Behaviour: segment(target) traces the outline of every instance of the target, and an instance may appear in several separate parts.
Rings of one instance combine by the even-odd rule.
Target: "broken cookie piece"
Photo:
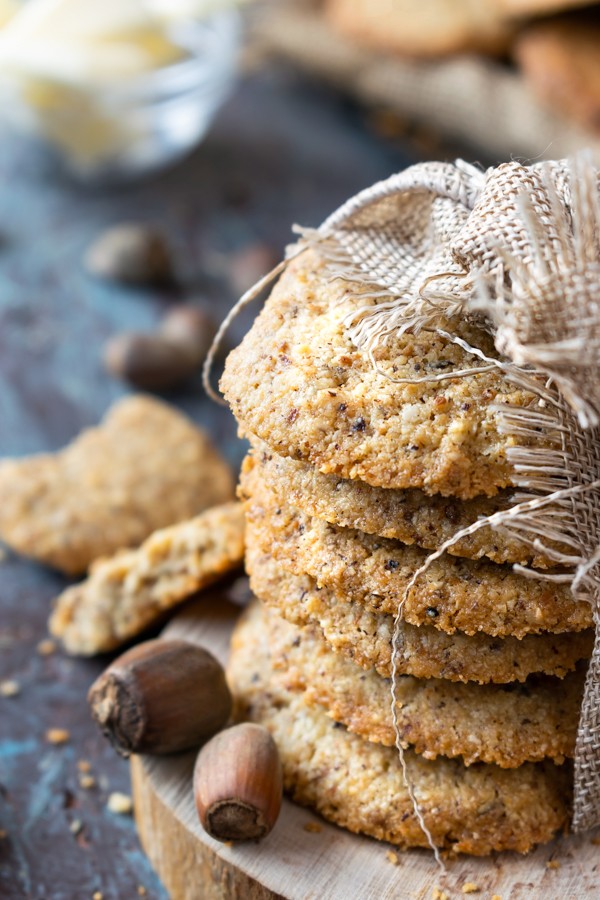
[[[58,453],[0,462],[0,537],[13,549],[72,575],[82,574],[95,559],[112,554],[125,547],[136,547],[154,531],[195,516],[207,508],[234,499],[233,473],[203,432],[174,408],[146,396],[134,395],[115,404],[101,424],[82,433],[74,442]]]
[[[244,550],[244,519],[241,504],[232,502],[205,511],[196,518],[156,532],[137,550],[120,552],[110,559],[98,560],[86,580],[69,588],[59,597],[49,624],[51,634],[61,639],[68,652],[80,655],[91,655],[112,650],[138,634],[163,616],[166,611],[199,590],[213,583],[220,577],[242,565]]]

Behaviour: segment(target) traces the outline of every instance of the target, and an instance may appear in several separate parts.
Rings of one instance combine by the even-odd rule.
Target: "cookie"
[[[464,764],[487,761],[509,769],[548,757],[559,763],[573,756],[585,673],[584,666],[562,680],[546,676],[531,676],[524,684],[482,685],[400,676],[396,689],[398,725],[403,745],[431,760],[438,756],[461,757]],[[396,740],[391,711],[391,682],[372,670],[365,672],[343,656],[332,651],[316,627],[297,628],[272,611],[257,606],[247,627],[255,633],[266,628],[274,682],[290,690],[301,690],[308,705],[322,707],[332,719],[343,724],[348,730],[374,742],[393,747]]]
[[[342,322],[347,314],[375,302],[360,294],[362,289],[332,277],[316,253],[309,250],[289,265],[245,339],[228,357],[220,386],[245,434],[254,434],[279,454],[312,464],[320,471],[386,488],[410,488],[466,499],[482,494],[491,496],[511,485],[513,472],[505,454],[517,439],[499,431],[499,416],[495,404],[531,405],[534,396],[513,386],[494,371],[437,382],[407,384],[389,380],[427,376],[471,367],[474,359],[456,345],[428,331],[394,337],[374,352],[378,372],[365,352],[352,343]],[[447,328],[493,357],[495,351],[490,335],[461,319],[447,323]]]
[[[579,660],[590,658],[593,646],[593,633],[591,629],[577,633],[530,635],[520,640],[514,637],[494,638],[481,633],[470,637],[458,632],[451,636],[434,628],[401,623],[397,669],[400,674],[412,675],[418,678],[438,678],[462,682],[497,683],[522,682],[532,674],[541,673],[562,677],[575,668]],[[363,605],[339,597],[326,588],[318,589],[315,581],[308,576],[294,576],[281,569],[268,554],[263,554],[253,543],[251,535],[247,535],[246,565],[251,577],[251,587],[256,596],[294,625],[318,625],[328,645],[367,670],[374,668],[384,677],[390,677],[392,640],[394,623],[392,616],[367,610]]]
[[[505,49],[511,33],[508,23],[497,4],[472,0],[432,0],[425,3],[416,0],[327,0],[325,7],[326,17],[335,30],[363,46],[377,50],[405,56],[429,58],[464,52],[480,52],[499,53]]]
[[[279,499],[307,513],[330,523],[397,540],[405,544],[433,550],[460,530],[476,521],[514,504],[513,492],[509,490],[500,493],[493,498],[481,497],[466,501],[459,501],[438,495],[430,496],[417,489],[406,490],[377,488],[358,480],[343,479],[335,475],[322,474],[313,466],[276,454],[256,438],[251,438],[253,449],[252,458],[260,468],[262,478]],[[554,565],[549,559],[509,533],[486,527],[455,543],[447,552],[452,555],[474,559],[486,557],[497,563],[517,563],[543,569]],[[253,465],[247,458],[245,468]]]
[[[526,80],[542,102],[596,134],[600,133],[600,59],[598,51],[600,44],[600,21],[598,17],[577,17],[557,19],[531,26],[518,39],[515,49],[516,59],[524,74]]]
[[[0,538],[17,551],[72,575],[83,573],[94,559],[109,555],[125,547],[136,547],[155,530],[191,518],[206,508],[233,499],[234,485],[232,471],[201,430],[172,407],[146,396],[131,396],[115,404],[98,427],[85,431],[71,444],[60,452],[0,462]]]
[[[263,631],[250,631],[249,620],[244,618],[234,633],[228,675],[240,718],[250,719],[265,726],[273,735],[280,752],[286,790],[299,803],[313,807],[326,818],[352,831],[388,841],[401,847],[425,847],[428,843],[416,818],[404,781],[396,750],[366,741],[335,723],[321,710],[307,707],[299,693],[288,692],[272,678]],[[528,763],[513,770],[482,763],[467,768],[458,760],[445,759],[427,760],[411,751],[404,752],[409,776],[435,844],[450,851],[482,855],[501,850],[529,851],[535,844],[549,840],[568,821],[571,777],[569,766],[557,766],[550,762]]]
[[[196,518],[153,533],[137,550],[119,552],[112,558],[99,560],[93,565],[88,579],[65,590],[58,599],[49,624],[50,632],[62,641],[68,652],[81,655],[91,655],[112,650],[138,634],[165,615],[166,611],[234,569],[241,567],[244,555],[244,520],[241,504],[233,502],[204,511]]]
[[[283,568],[297,575],[307,574],[316,579],[318,586],[325,587],[374,611],[395,614],[414,573],[426,561],[427,553],[421,549],[325,522],[279,501],[260,476],[260,469],[247,464],[241,479],[241,492],[245,502],[248,533],[261,548],[271,554]],[[589,602],[575,600],[568,585],[528,578],[514,573],[511,567],[445,555],[433,563],[410,591],[403,608],[403,619],[414,625],[429,624],[450,634],[457,630],[470,635],[480,632],[494,636],[538,634],[544,631],[557,633],[592,628],[592,612]]]

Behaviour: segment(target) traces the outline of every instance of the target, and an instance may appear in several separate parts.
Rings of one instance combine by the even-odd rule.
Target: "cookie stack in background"
[[[347,338],[343,317],[375,302],[331,275],[314,251],[307,251],[290,264],[243,343],[229,355],[221,388],[252,447],[243,468],[240,490],[247,515],[247,567],[258,603],[245,614],[234,635],[229,673],[242,715],[271,729],[279,746],[288,793],[339,825],[402,846],[428,846],[405,785],[397,749],[391,699],[393,621],[411,578],[430,553],[461,528],[511,503],[511,470],[505,454],[513,439],[498,430],[496,404],[531,405],[535,398],[489,371],[435,382],[415,379],[469,368],[470,361],[463,349],[429,332],[390,338],[374,355],[376,365]],[[479,855],[509,848],[523,852],[553,836],[569,820],[573,754],[586,662],[593,645],[591,607],[573,599],[569,587],[513,573],[513,562],[545,569],[549,560],[514,538],[485,527],[457,543],[420,577],[403,604],[397,660],[397,732],[404,748],[408,776],[434,843],[442,848]],[[495,356],[490,337],[469,323],[453,320],[445,328]]]

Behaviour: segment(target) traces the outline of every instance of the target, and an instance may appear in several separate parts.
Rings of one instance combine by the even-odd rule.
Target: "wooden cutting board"
[[[390,852],[390,846],[368,838],[360,837],[328,824],[310,811],[285,801],[275,830],[262,843],[227,846],[210,839],[199,825],[193,801],[191,779],[195,753],[166,757],[132,757],[131,766],[136,820],[142,845],[173,900],[260,900],[284,897],[290,900],[383,900],[387,898],[430,900],[435,886],[446,892],[449,898],[463,896],[462,885],[471,881],[481,889],[474,896],[490,900],[495,894],[503,900],[593,900],[600,897],[600,846],[592,843],[593,836],[561,837],[526,857],[507,853],[480,860],[464,857],[448,863],[448,876],[441,875],[429,851]],[[162,635],[194,641],[210,649],[223,663],[227,659],[229,636],[240,609],[217,595],[188,606],[166,628]]]

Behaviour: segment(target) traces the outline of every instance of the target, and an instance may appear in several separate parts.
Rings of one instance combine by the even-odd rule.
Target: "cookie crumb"
[[[321,825],[315,822],[309,822],[304,824],[303,828],[306,832],[313,833],[321,833],[322,829]]]
[[[386,857],[390,863],[394,865],[398,865],[399,863],[399,859],[398,855],[394,851],[388,850],[386,853]]]
[[[473,882],[465,882],[462,887],[462,893],[465,894],[478,893],[480,890],[479,886]]]
[[[86,774],[82,774],[79,778],[79,783],[80,787],[86,790],[93,789],[96,785],[96,779],[92,775]]]
[[[138,885],[137,888],[137,894],[140,896],[146,896],[147,892],[146,888],[142,885]]]
[[[595,837],[591,839],[591,844],[596,846],[600,846],[600,837]]]
[[[37,645],[37,651],[39,655],[44,656],[48,656],[53,654],[57,651],[57,646],[55,642],[50,639],[42,639]]]
[[[77,762],[77,767],[80,772],[84,773],[88,773],[91,771],[92,767],[91,763],[87,760],[83,759]]]
[[[437,887],[432,888],[432,900],[449,900],[447,893],[441,890]]]
[[[130,796],[120,792],[113,792],[109,797],[107,803],[107,808],[114,813],[124,815],[131,813],[133,807],[132,800]]]
[[[46,731],[46,739],[49,743],[57,745],[63,744],[69,741],[70,737],[70,733],[67,729],[59,728],[51,728]]]
[[[560,862],[556,860],[549,860],[546,864],[546,868],[549,869],[559,869],[561,866]]]
[[[82,821],[78,819],[74,819],[69,826],[70,831],[75,835],[79,834],[83,827]]]
[[[0,694],[4,697],[12,697],[18,695],[20,692],[20,685],[16,680],[8,679],[0,682]]]
[[[92,900],[103,900],[103,896],[102,892],[98,891],[96,891],[92,896]]]
[[[492,895],[491,900],[502,900],[501,896],[497,894],[493,894],[495,895]]]
[[[0,840],[3,840],[8,837],[8,832],[4,829],[0,829]]]

